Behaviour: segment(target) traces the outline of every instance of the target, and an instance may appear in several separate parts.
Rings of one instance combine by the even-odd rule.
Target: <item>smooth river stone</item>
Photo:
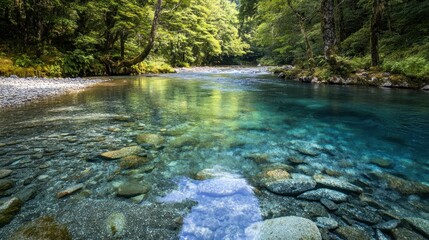
[[[117,195],[123,197],[132,197],[143,194],[147,193],[150,189],[150,186],[137,182],[125,182],[118,187],[117,191]]]
[[[247,239],[262,240],[299,240],[303,239],[310,240],[322,240],[321,235],[315,223],[308,219],[294,216],[290,216],[288,217],[284,217],[271,219],[256,223],[248,227],[245,231]]]
[[[318,174],[313,176],[314,179],[317,183],[329,188],[337,189],[342,190],[360,193],[364,192],[363,191],[363,189],[357,186],[345,181],[333,177],[322,175],[318,175]]]
[[[10,176],[13,171],[9,169],[0,169],[0,179]]]
[[[347,200],[348,195],[345,194],[334,190],[323,188],[315,190],[311,191],[308,191],[298,196],[298,198],[300,198],[310,200],[319,200],[323,198],[331,200],[337,202],[343,202]]]
[[[72,186],[68,188],[57,193],[57,198],[62,198],[66,196],[70,195],[79,190],[83,188],[85,186],[82,184],[79,184]]]
[[[266,183],[266,188],[270,191],[278,194],[285,195],[292,195],[299,194],[304,192],[315,188],[316,186],[316,182],[310,179],[306,179],[302,178],[304,179],[285,179]]]
[[[120,149],[115,151],[111,151],[105,152],[101,154],[102,157],[108,159],[118,159],[133,155],[137,155],[142,149],[141,147],[137,146],[131,146],[133,147],[128,147]]]
[[[405,218],[404,220],[411,225],[417,230],[424,235],[429,238],[429,220],[424,219],[420,218]]]
[[[1,227],[7,224],[12,221],[15,216],[20,210],[22,205],[22,201],[15,197],[14,197],[0,206],[0,227]]]
[[[151,144],[157,146],[163,144],[165,140],[161,135],[155,134],[141,134],[137,136],[137,142],[140,144]]]
[[[386,173],[373,173],[375,176],[386,181],[390,189],[392,189],[402,194],[407,195],[417,194],[418,195],[429,195],[429,186],[418,182],[409,181]]]

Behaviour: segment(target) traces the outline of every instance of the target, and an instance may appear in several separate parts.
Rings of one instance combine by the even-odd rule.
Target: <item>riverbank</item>
[[[0,108],[11,107],[42,99],[44,98],[81,90],[94,85],[98,83],[106,81],[106,79],[96,79],[74,78],[20,78],[11,76],[13,77],[0,77]]]
[[[412,79],[402,75],[394,74],[388,72],[372,71],[359,70],[346,76],[334,75],[328,73],[323,69],[316,69],[312,71],[304,69],[300,69],[293,66],[283,66],[281,67],[272,67],[267,70],[272,73],[277,74],[279,78],[286,79],[291,79],[297,81],[308,83],[342,85],[354,85],[371,86],[393,88],[420,89],[425,90],[429,90],[429,82],[419,79]]]

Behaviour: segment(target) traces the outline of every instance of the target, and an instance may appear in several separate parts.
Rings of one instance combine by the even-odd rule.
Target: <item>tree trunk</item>
[[[157,29],[159,21],[160,14],[162,9],[162,0],[157,0],[157,3],[155,7],[154,17],[153,19],[152,26],[148,42],[145,48],[142,53],[133,59],[129,60],[125,60],[120,63],[119,66],[122,67],[130,67],[143,61],[148,56],[152,49],[154,45],[156,39]]]
[[[379,48],[378,44],[379,40],[379,35],[382,21],[382,17],[384,6],[383,0],[373,0],[373,12],[371,20],[370,39],[371,59],[371,63],[373,67],[380,65]]]
[[[344,38],[343,35],[343,22],[344,18],[343,13],[343,1],[337,0],[335,0],[334,5],[335,3],[335,9],[334,14],[335,18],[336,38],[336,46],[339,52],[340,50],[341,52],[341,43]]]
[[[324,53],[325,59],[330,60],[331,60],[333,54],[335,54],[336,36],[335,26],[334,5],[334,0],[322,0],[321,11],[322,17],[322,21],[321,21],[324,46]]]
[[[309,62],[312,63],[314,60],[314,56],[313,52],[309,39],[305,26],[305,22],[302,20],[299,21],[299,22],[301,34],[303,35],[306,48],[307,57]]]

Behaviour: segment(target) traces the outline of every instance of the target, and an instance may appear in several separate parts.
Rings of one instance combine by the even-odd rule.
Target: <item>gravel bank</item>
[[[68,92],[81,90],[85,88],[100,82],[107,81],[102,79],[65,78],[29,78],[7,77],[0,77],[0,108],[6,107],[10,107],[33,101],[39,99],[56,95],[63,94]]]

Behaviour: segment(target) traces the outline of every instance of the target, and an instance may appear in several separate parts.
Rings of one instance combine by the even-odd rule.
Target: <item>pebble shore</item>
[[[10,77],[0,77],[0,108],[16,106],[43,98],[62,94],[73,91],[77,91],[107,80],[99,79],[69,78],[37,78],[33,77],[29,78],[20,78],[12,76]]]

